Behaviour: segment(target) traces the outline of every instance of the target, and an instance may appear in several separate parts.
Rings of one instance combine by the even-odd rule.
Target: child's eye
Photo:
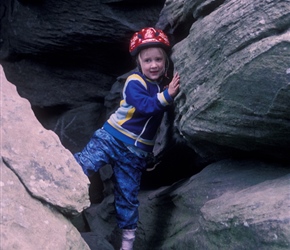
[[[162,57],[159,57],[155,58],[155,61],[158,62],[162,62],[163,60],[163,58]]]
[[[150,63],[151,61],[151,59],[146,59],[144,60],[146,63]]]

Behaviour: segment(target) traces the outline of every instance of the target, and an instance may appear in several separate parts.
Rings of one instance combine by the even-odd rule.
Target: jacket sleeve
[[[123,91],[124,99],[127,103],[135,107],[136,110],[140,113],[146,115],[153,115],[158,113],[162,111],[169,105],[173,102],[173,98],[168,94],[168,90],[167,89],[160,93],[155,94],[154,96],[150,96],[150,95],[146,87],[140,81],[136,80],[131,80],[126,83],[126,84]]]

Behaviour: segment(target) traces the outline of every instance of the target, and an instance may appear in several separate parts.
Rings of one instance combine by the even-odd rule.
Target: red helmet
[[[170,43],[168,38],[166,34],[161,30],[150,27],[147,27],[135,33],[132,37],[130,41],[129,51],[132,56],[136,56],[140,51],[142,49],[150,47],[160,47],[166,50],[170,49]]]

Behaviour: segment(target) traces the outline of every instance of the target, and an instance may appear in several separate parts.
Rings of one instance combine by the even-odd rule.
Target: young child
[[[126,250],[133,249],[133,245],[138,219],[138,208],[139,204],[138,197],[142,172],[146,169],[146,158],[152,151],[156,134],[167,106],[173,103],[173,99],[179,93],[179,76],[177,72],[174,76],[172,80],[166,88],[160,86],[163,79],[166,76],[169,65],[169,61],[167,53],[171,47],[168,38],[163,31],[149,27],[136,32],[130,40],[130,44],[129,51],[136,60],[139,70],[128,77],[123,88],[123,98],[118,109],[109,118],[101,129],[96,130],[94,134],[82,152],[76,153],[75,158],[82,167],[85,174],[89,176],[106,164],[111,164],[114,174],[114,190],[116,214],[118,225],[122,230],[122,245],[121,249]]]

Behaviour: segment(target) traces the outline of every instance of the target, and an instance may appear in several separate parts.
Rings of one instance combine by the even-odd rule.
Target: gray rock
[[[70,249],[75,250],[88,250],[90,249],[77,230],[66,217],[65,217],[50,205],[32,197],[29,190],[24,186],[22,180],[1,160],[0,164],[1,172],[1,179],[0,183],[1,195],[1,217],[0,221],[1,225],[1,230],[0,234],[1,240],[1,249],[10,250],[14,249],[25,250],[37,250],[44,249],[49,250],[53,249],[64,250]],[[63,193],[59,192],[57,195],[61,197]]]
[[[38,122],[33,113],[27,100],[19,97],[15,87],[5,79],[2,67],[1,68],[1,97],[2,103],[1,124],[2,146],[1,155],[5,163],[18,177],[30,194],[34,197],[57,208],[63,213],[72,215],[77,214],[90,205],[88,194],[88,189],[89,181],[76,161],[70,151],[63,147],[58,137],[54,132],[44,129],[42,125]]]
[[[254,161],[242,161],[226,160],[209,165],[203,171],[187,180],[178,182],[170,187],[161,188],[153,192],[140,192],[140,222],[138,230],[138,237],[136,244],[136,249],[241,249],[290,249],[290,215],[289,211],[290,201],[290,171],[289,166],[263,163]]]
[[[199,173],[187,179],[182,180],[170,186],[166,186],[152,191],[141,190],[139,195],[140,205],[139,209],[140,217],[135,244],[135,248],[141,250],[150,249],[154,250],[179,249],[246,249],[285,250],[290,248],[290,215],[289,211],[290,201],[290,170],[288,165],[272,164],[249,160],[223,160],[209,165]],[[119,233],[115,226],[113,195],[111,191],[101,204],[92,206],[85,212],[88,222],[93,234],[110,240],[111,244],[117,246],[118,240],[114,239]]]
[[[7,81],[1,66],[1,99],[2,103],[1,110],[1,178],[0,182],[1,200],[1,249],[29,249],[33,250],[42,249],[85,249],[90,249],[76,228],[64,215],[72,217],[80,213],[90,205],[88,191],[89,181],[69,151],[62,146],[56,134],[43,128],[32,112],[29,102],[18,95],[16,87]]]
[[[243,3],[231,1],[224,4],[207,16],[194,22],[190,30],[189,36],[174,47],[173,58],[175,66],[181,77],[181,92],[178,98],[175,125],[196,151],[205,157],[226,157],[237,149],[241,151],[265,155],[278,159],[289,159],[290,134],[289,111],[289,104],[286,100],[290,97],[289,81],[290,53],[289,39],[290,7],[283,1],[264,3]]]

